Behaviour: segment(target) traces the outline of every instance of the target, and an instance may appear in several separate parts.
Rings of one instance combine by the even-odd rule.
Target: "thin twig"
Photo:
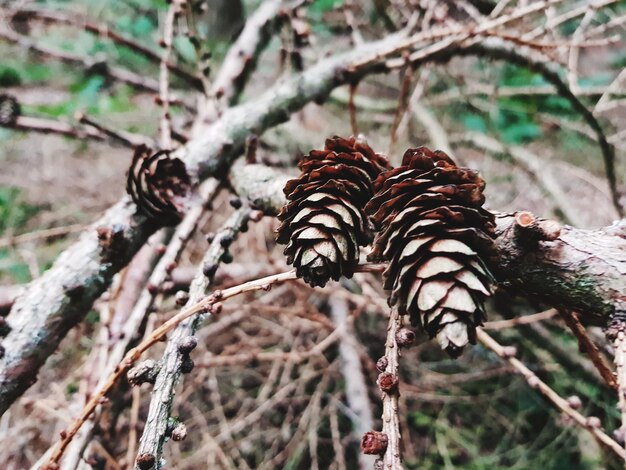
[[[345,0],[343,7],[344,17],[345,15],[346,22],[350,30],[353,45],[361,45],[364,41],[363,37],[358,27],[354,13],[355,4],[353,0]]]
[[[407,63],[404,72],[403,71],[397,106],[390,134],[389,154],[393,154],[398,135],[397,134],[398,128],[407,108],[409,103],[411,84],[412,83],[414,70],[411,65]]]
[[[351,131],[354,136],[358,135],[357,110],[354,99],[358,85],[358,82],[353,82],[349,84],[349,88],[348,109],[350,119]]]
[[[161,59],[159,70],[159,91],[160,103],[162,107],[162,116],[160,122],[160,141],[162,149],[172,149],[171,132],[171,116],[169,110],[169,70],[168,65],[172,50],[174,31],[174,23],[181,10],[180,0],[173,0],[167,11],[163,32],[162,45],[164,49]]]
[[[77,127],[67,122],[55,119],[44,118],[21,115],[19,115],[15,124],[10,128],[17,130],[29,132],[38,132],[46,134],[56,134],[77,139],[89,139],[97,141],[102,141],[106,139],[105,134],[96,129]]]
[[[573,420],[577,424],[591,433],[594,438],[613,452],[622,460],[626,461],[626,450],[600,428],[596,427],[594,421],[584,416],[571,407],[569,403],[545,383],[538,378],[532,371],[519,360],[511,355],[507,348],[501,345],[483,330],[479,328],[477,331],[477,338],[480,343],[495,353],[501,358],[506,361],[526,380],[530,387],[537,390],[558,409]]]
[[[504,320],[488,321],[484,324],[483,328],[487,330],[500,330],[509,328],[520,325],[526,325],[541,321],[547,320],[557,315],[558,313],[557,309],[549,309],[542,312],[510,319]]]
[[[76,120],[81,124],[85,124],[99,131],[106,136],[131,148],[135,147],[142,144],[148,145],[150,147],[154,147],[154,141],[149,137],[125,131],[115,130],[95,121],[83,113],[77,113],[75,116]]]
[[[73,233],[79,232],[84,230],[85,226],[81,224],[74,224],[69,226],[55,227],[17,235],[0,239],[0,248],[26,243],[54,238],[64,236]]]
[[[16,33],[4,27],[0,31],[0,39],[16,44],[23,48],[41,55],[54,58],[70,64],[77,65],[87,70],[94,70],[96,67],[98,72],[120,82],[126,83],[136,88],[153,92],[159,92],[158,82],[153,79],[122,68],[111,65],[105,61],[98,61],[91,58],[37,44],[28,37]]]
[[[107,26],[101,26],[98,24],[89,22],[87,18],[82,17],[58,10],[53,10],[41,9],[30,7],[21,7],[9,12],[14,17],[33,19],[48,23],[62,24],[83,29],[100,37],[106,37],[115,43],[123,46],[141,55],[153,63],[158,64],[162,61],[159,54],[148,47],[139,43],[132,39],[119,33]],[[176,65],[168,62],[167,66],[171,72],[191,85],[200,91],[202,85],[197,77]]]
[[[558,313],[572,332],[577,337],[579,344],[579,348],[582,352],[586,352],[602,378],[609,387],[614,390],[618,390],[618,385],[614,373],[610,368],[606,360],[602,355],[598,348],[588,335],[585,328],[580,321],[578,314],[575,312],[560,309]]]
[[[384,468],[388,470],[403,470],[400,445],[401,439],[400,422],[398,405],[399,397],[399,363],[400,355],[399,346],[396,338],[401,325],[401,318],[396,308],[392,308],[390,314],[385,347],[385,351],[386,365],[384,373],[379,376],[379,385],[384,374],[390,374],[392,380],[395,380],[395,385],[389,390],[383,392],[383,406],[382,421],[383,425],[382,432],[387,436],[388,442],[386,450],[383,457]]]

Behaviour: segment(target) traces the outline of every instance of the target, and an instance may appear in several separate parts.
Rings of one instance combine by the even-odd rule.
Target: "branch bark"
[[[181,374],[181,368],[187,356],[179,351],[179,345],[187,338],[194,335],[197,329],[207,317],[208,313],[190,317],[179,324],[169,338],[166,348],[160,363],[159,372],[151,396],[150,407],[143,432],[140,441],[138,456],[153,455],[156,469],[161,468],[160,459],[162,448],[167,436],[171,408],[175,393],[174,389],[178,382]],[[233,213],[216,235],[205,255],[198,271],[190,287],[189,298],[183,310],[190,308],[204,298],[217,268],[229,246],[224,241],[228,239],[232,241],[249,222],[250,207],[246,205]],[[135,467],[141,469],[136,462]]]

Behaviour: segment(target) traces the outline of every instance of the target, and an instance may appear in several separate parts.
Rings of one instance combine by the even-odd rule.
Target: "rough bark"
[[[616,221],[613,225],[596,230],[586,230],[563,226],[558,237],[553,240],[537,240],[533,243],[528,237],[519,234],[515,215],[498,216],[498,228],[496,273],[501,285],[516,293],[536,298],[552,306],[577,311],[588,322],[606,325],[620,302],[626,301],[626,219]]]
[[[93,302],[108,286],[114,274],[124,266],[157,228],[143,217],[135,214],[136,206],[125,197],[84,233],[77,243],[63,253],[46,273],[28,285],[16,299],[7,320],[11,330],[2,343],[5,353],[0,364],[0,409],[3,413],[13,401],[26,389],[35,382],[38,369],[53,352],[68,330],[81,320],[89,310]]]

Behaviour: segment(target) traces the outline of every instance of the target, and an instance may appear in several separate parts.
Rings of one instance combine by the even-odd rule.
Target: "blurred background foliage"
[[[402,394],[402,412],[406,414],[407,469],[587,469],[619,467],[583,430],[572,425],[482,346],[476,346],[458,361],[450,360],[424,339],[402,359],[402,379],[413,387]],[[579,129],[585,125],[566,99],[554,94],[496,96],[483,92],[436,102],[437,98],[462,89],[469,80],[498,88],[549,86],[541,76],[519,66],[476,58],[456,60],[430,69],[423,98],[449,134],[471,131],[492,135],[505,144],[526,145],[546,161],[559,159],[585,173],[582,178],[592,182],[583,196],[572,192],[572,204],[585,215],[589,227],[597,227],[611,222],[605,188],[593,189],[602,184],[603,169],[596,142]],[[0,160],[5,168],[0,179],[0,238],[65,224],[87,224],[123,192],[123,178],[130,156],[126,150],[98,144],[0,129]],[[0,87],[19,96],[25,114],[73,121],[76,111],[131,132],[154,136],[159,125],[152,97],[123,84],[111,83],[95,69],[87,72],[52,59],[43,59],[12,45],[0,42]],[[613,393],[604,386],[579,350],[576,340],[557,319],[493,332],[501,343],[517,345],[520,358],[562,396],[579,395],[583,402],[582,414],[599,417],[605,429],[616,429],[619,417]],[[167,5],[164,0],[42,0],[34,3],[39,7],[85,14],[100,24],[106,24],[158,52],[159,30]],[[477,164],[486,175],[493,207],[535,210],[542,215],[553,216],[544,196],[509,157],[501,155],[494,160],[467,148],[463,159]],[[341,96],[268,134],[268,145],[287,160],[322,143],[324,138],[338,131],[350,133]],[[158,67],[142,56],[103,37],[61,26],[34,26],[32,34],[40,44],[96,59],[100,56],[145,76],[157,77]],[[68,236],[42,244],[0,248],[0,282],[5,285],[22,284],[49,267],[56,256],[75,238]],[[397,74],[368,78],[358,91],[385,112],[358,107],[360,128],[372,141],[385,147],[401,80]],[[582,58],[580,87],[607,87],[626,64],[626,49],[623,42]],[[333,48],[332,39],[347,32],[335,15],[343,0],[313,0],[306,15],[321,52]],[[246,1],[234,8],[230,36],[212,35],[211,18],[198,25],[215,67],[219,64],[247,14],[260,2]],[[381,354],[385,330],[384,319],[366,309],[357,319],[356,328],[369,357],[375,361]],[[491,319],[512,318],[541,310],[544,306],[501,296],[490,305]],[[251,84],[245,95],[253,95],[276,77],[279,40],[275,38],[260,63],[261,80]],[[318,426],[320,467],[327,468],[334,458],[329,420],[324,416]],[[192,71],[198,59],[191,40],[179,34],[174,44],[177,63]],[[82,334],[83,342],[65,345],[56,359],[70,365],[94,345]],[[239,436],[253,447],[244,453],[250,467],[261,465],[263,440],[258,436]],[[626,13],[626,4],[622,2],[597,11],[595,25]],[[237,387],[243,372],[217,371],[224,394]],[[396,149],[428,142],[425,132],[412,129],[398,141]],[[303,449],[290,456],[283,468],[311,468],[308,452]],[[69,398],[79,387],[66,369],[51,379],[66,381],[65,392]],[[322,408],[342,389],[341,379],[330,382],[322,398]],[[280,428],[287,413],[278,408],[267,413],[267,424]],[[357,442],[347,439],[346,457],[349,468],[356,468]],[[371,30],[380,30],[385,24],[374,8],[367,13]],[[572,35],[581,20],[579,16],[559,26],[562,36]],[[174,107],[174,123],[181,124],[190,117],[184,109]],[[618,171],[621,183],[625,173],[623,146],[618,148]],[[250,388],[247,393],[257,394],[269,372],[259,368],[259,385]],[[347,436],[351,428],[350,417],[341,413],[340,428]],[[577,184],[577,177],[558,166],[551,170]],[[46,437],[35,433],[31,444],[45,449]],[[338,353],[333,347],[325,354],[330,363]],[[297,143],[285,137],[297,127]],[[197,395],[200,411],[211,406]],[[97,314],[85,328],[97,327]],[[623,115],[617,122],[625,122],[623,105],[617,112]],[[373,388],[372,404],[380,403]],[[185,86],[173,78],[173,88]],[[597,96],[583,99],[590,106]]]

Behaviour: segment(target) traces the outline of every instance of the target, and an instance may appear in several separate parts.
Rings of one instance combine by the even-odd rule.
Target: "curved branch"
[[[511,40],[507,40],[497,37],[490,37],[478,39],[471,39],[467,43],[445,49],[441,51],[434,57],[419,58],[415,61],[421,63],[434,61],[445,62],[455,56],[474,55],[507,61],[511,63],[525,67],[539,74],[556,88],[558,94],[567,100],[575,111],[579,113],[595,133],[601,150],[613,204],[621,218],[624,214],[617,188],[617,181],[615,169],[615,150],[613,145],[609,143],[600,123],[594,115],[570,89],[568,85],[561,79],[554,63],[550,61],[537,51],[520,45]]]
[[[59,24],[80,28],[95,35],[106,37],[115,43],[125,47],[141,55],[150,61],[156,64],[160,63],[161,59],[160,55],[152,49],[129,38],[113,30],[107,26],[101,26],[97,24],[89,22],[88,19],[56,10],[48,10],[30,7],[21,7],[10,11],[10,13],[14,18],[25,19],[35,19],[43,22]],[[168,62],[167,66],[171,72],[188,83],[198,90],[202,90],[202,84],[200,80],[189,72],[172,63]]]

